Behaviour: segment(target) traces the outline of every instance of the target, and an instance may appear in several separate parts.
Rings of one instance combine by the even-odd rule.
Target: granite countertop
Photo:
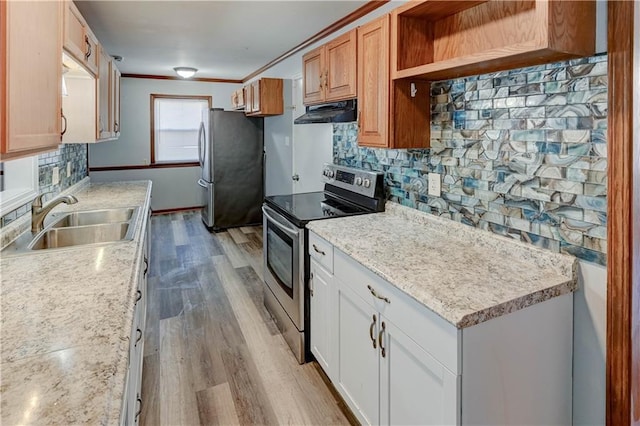
[[[331,243],[336,247],[458,328],[468,327],[575,290],[577,286],[577,260],[572,256],[548,251],[511,239],[402,206],[388,201],[385,212],[310,222],[308,228]]]
[[[109,244],[84,246],[2,257],[0,263],[2,273],[0,293],[1,301],[1,420],[1,424],[117,424],[120,420],[129,354],[129,340],[133,319],[138,273],[142,260],[146,212],[150,207],[151,181],[88,184],[72,192],[80,201],[73,205],[59,205],[52,213],[103,208],[141,206],[135,225],[134,240]]]

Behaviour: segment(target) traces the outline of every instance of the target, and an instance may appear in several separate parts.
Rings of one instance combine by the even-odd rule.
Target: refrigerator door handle
[[[198,148],[199,162],[201,167],[204,167],[203,150],[203,136],[205,133],[204,122],[201,122],[200,129],[199,127],[198,142]]]
[[[200,186],[206,189],[208,188],[207,181],[206,183],[203,179],[199,179],[197,182],[199,186]]]

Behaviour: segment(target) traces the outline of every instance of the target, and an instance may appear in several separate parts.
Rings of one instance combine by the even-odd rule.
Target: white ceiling
[[[76,4],[91,28],[110,55],[119,55],[125,59],[117,65],[122,73],[146,74],[175,76],[173,68],[177,66],[186,66],[198,68],[197,77],[242,79],[282,54],[363,5],[365,0],[287,1],[159,1],[75,0]]]

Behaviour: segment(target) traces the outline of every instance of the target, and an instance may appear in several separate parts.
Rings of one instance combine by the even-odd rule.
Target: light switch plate
[[[438,173],[428,173],[428,194],[433,196],[440,197],[441,193],[441,175]]]
[[[59,182],[59,167],[55,166],[52,170],[52,185],[57,185]]]

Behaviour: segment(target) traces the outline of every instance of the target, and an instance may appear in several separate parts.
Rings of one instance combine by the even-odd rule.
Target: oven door
[[[304,229],[298,228],[290,222],[286,218],[267,206],[263,204],[263,235],[264,257],[264,281],[300,332],[304,330],[304,275]]]

